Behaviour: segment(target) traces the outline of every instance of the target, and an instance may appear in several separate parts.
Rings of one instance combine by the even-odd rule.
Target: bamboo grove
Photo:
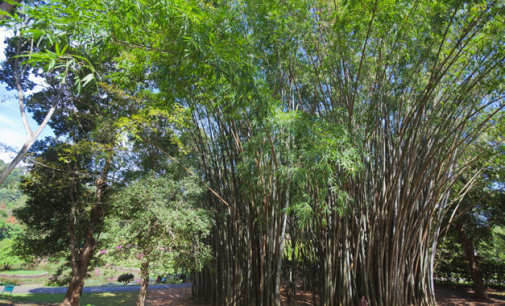
[[[212,259],[207,268],[191,271],[192,293],[197,302],[209,302],[213,305],[280,305],[280,290],[285,288],[289,303],[296,305],[297,284],[303,283],[321,306],[357,305],[363,295],[372,305],[435,305],[433,279],[435,255],[442,228],[442,220],[458,195],[451,194],[451,187],[472,163],[472,159],[462,159],[469,147],[495,121],[503,106],[505,61],[504,26],[505,9],[503,1],[269,1],[110,1],[100,7],[103,11],[114,10],[118,14],[93,13],[86,26],[95,30],[84,44],[88,47],[97,41],[110,43],[106,52],[116,52],[117,72],[108,82],[135,80],[139,83],[128,88],[132,96],[138,88],[149,88],[160,97],[151,107],[161,107],[160,101],[187,109],[189,123],[177,133],[183,136],[188,153],[172,159],[182,164],[184,159],[190,160],[207,191],[206,204],[215,221],[207,242],[212,249]],[[70,2],[67,9],[77,11],[75,2]],[[82,18],[73,29],[85,26]]]
[[[469,144],[492,122],[493,115],[501,109],[503,50],[493,32],[503,8],[498,3],[462,4],[456,7],[415,3],[404,6],[381,2],[357,4],[291,3],[278,5],[253,2],[242,8],[239,16],[248,18],[243,30],[254,33],[248,56],[253,55],[252,88],[244,98],[243,87],[233,76],[245,72],[231,63],[221,77],[209,75],[213,82],[189,81],[191,87],[182,102],[193,110],[194,131],[192,140],[199,155],[199,167],[207,180],[224,201],[209,194],[209,202],[216,211],[216,225],[211,243],[215,252],[212,268],[195,274],[194,295],[217,305],[278,305],[281,283],[295,296],[297,278],[305,278],[321,305],[353,305],[364,294],[373,305],[434,305],[433,264],[443,216],[451,203],[450,188],[470,163],[457,163]]]

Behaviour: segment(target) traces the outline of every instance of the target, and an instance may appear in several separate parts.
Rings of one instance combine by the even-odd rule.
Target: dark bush
[[[126,285],[135,278],[133,274],[123,274],[119,276],[117,280],[119,282],[123,282],[124,285]]]

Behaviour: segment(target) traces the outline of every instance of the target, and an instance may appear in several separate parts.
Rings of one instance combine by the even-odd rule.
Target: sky
[[[0,142],[16,149],[20,149],[26,140],[27,136],[21,118],[16,91],[7,91],[5,83],[0,83]],[[5,61],[4,50],[5,46],[4,42],[6,35],[10,34],[0,27],[0,62]],[[9,162],[14,157],[14,153],[8,153],[0,149],[0,159]],[[39,136],[39,139],[44,138],[46,136],[55,136],[49,126],[46,126]],[[32,119],[32,116],[29,112],[27,116],[33,132],[39,127],[36,121]],[[33,91],[24,94],[27,94],[42,90],[44,82],[40,79],[35,79],[31,79],[41,85],[37,86]]]

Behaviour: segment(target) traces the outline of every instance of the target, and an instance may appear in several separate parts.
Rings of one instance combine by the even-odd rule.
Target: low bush
[[[117,280],[119,282],[123,282],[124,285],[126,285],[134,279],[134,275],[132,274],[123,274],[119,276]]]
[[[0,286],[11,285],[18,285],[18,282],[16,281],[0,281]]]

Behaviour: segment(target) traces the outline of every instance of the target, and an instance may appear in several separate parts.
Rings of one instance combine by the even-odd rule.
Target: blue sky
[[[0,142],[15,148],[20,148],[26,140],[26,133],[22,123],[22,119],[21,119],[17,97],[17,92],[13,91],[7,91],[5,84],[0,83]],[[0,28],[0,61],[5,61],[4,50],[5,46],[4,41],[6,34],[8,35],[4,29]],[[54,135],[50,127],[46,126],[39,137],[40,138],[47,136],[52,136]],[[38,128],[38,124],[32,119],[31,114],[28,114],[30,125],[33,131]],[[4,152],[0,152],[0,159],[8,159]],[[34,91],[38,91],[41,90],[43,85],[36,87]],[[39,84],[43,84],[42,80],[34,80]]]

